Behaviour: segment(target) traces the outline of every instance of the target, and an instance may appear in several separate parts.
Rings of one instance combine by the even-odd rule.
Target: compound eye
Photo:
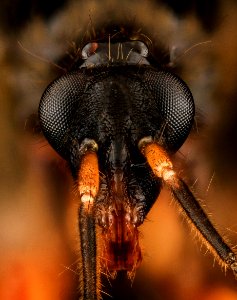
[[[92,42],[93,43],[89,43],[83,47],[82,52],[82,59],[86,60],[87,59],[92,55],[93,55],[98,48],[98,43]]]
[[[39,118],[42,130],[46,138],[51,145],[62,157],[66,158],[67,153],[66,141],[72,120],[76,110],[80,104],[81,100],[81,96],[85,88],[86,79],[84,75],[77,72],[73,72],[65,75],[57,79],[50,84],[44,92],[40,102],[39,109]]]
[[[169,72],[161,70],[160,71],[148,70],[144,77],[144,81],[155,98],[157,111],[159,112],[161,120],[158,138],[160,142],[164,143],[166,149],[170,152],[176,152],[182,145],[188,136],[194,121],[195,110],[194,101],[191,92],[186,84],[177,76]]]

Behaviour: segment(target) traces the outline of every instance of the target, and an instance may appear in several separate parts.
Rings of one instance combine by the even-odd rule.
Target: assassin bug
[[[49,85],[42,96],[39,107],[39,118],[44,135],[53,148],[68,162],[78,190],[80,202],[79,218],[80,245],[82,261],[82,294],[81,299],[88,300],[101,299],[100,270],[104,269],[112,273],[123,269],[132,274],[141,262],[141,253],[138,237],[138,228],[142,223],[158,196],[163,184],[169,188],[175,200],[179,203],[190,222],[225,267],[232,269],[235,275],[237,274],[236,256],[216,230],[184,181],[178,177],[170,158],[184,143],[193,125],[195,110],[193,97],[188,87],[180,78],[168,71],[150,64],[148,46],[141,40],[121,39],[118,34],[114,39],[97,40],[87,43],[80,52],[84,62],[75,65],[73,70],[58,78]],[[102,259],[98,260],[98,239],[96,234],[97,228],[101,228],[100,242]]]

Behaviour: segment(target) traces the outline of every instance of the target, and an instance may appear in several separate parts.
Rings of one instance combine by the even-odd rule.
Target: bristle
[[[206,250],[205,254],[209,252],[213,255],[214,259],[221,267],[225,269],[225,271],[230,268],[227,263],[226,264],[217,252],[215,248],[210,244],[196,227],[193,223],[192,221],[185,212],[184,210],[179,203],[179,202],[176,201],[176,197],[174,196],[172,192],[171,191],[172,198],[175,204],[177,204],[178,209],[179,207],[179,212],[181,213],[188,225],[192,233],[192,234],[196,240],[197,238],[198,240],[201,245],[201,247],[204,245],[206,249]],[[226,237],[222,235],[223,238],[226,244],[230,245],[230,242],[227,237]],[[194,236],[193,233],[194,231],[195,235]],[[215,227],[216,229],[216,225],[214,225]],[[233,246],[232,249],[234,248]]]

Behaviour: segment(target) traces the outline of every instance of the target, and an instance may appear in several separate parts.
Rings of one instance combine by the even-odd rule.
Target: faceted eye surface
[[[177,151],[185,141],[191,129],[193,122],[195,111],[194,101],[191,92],[185,83],[175,75],[165,71],[158,71],[150,69],[145,73],[144,82],[148,87],[155,99],[158,110],[161,116],[162,122],[159,134],[160,141],[164,141],[166,147],[168,151],[173,152]]]
[[[63,76],[51,83],[45,91],[41,99],[39,107],[39,115],[41,126],[45,136],[54,149],[59,152],[59,154],[65,157],[64,141],[67,137],[67,133],[75,107],[78,103],[80,101],[80,97],[85,88],[85,80],[82,74],[76,72],[74,73],[69,73]]]

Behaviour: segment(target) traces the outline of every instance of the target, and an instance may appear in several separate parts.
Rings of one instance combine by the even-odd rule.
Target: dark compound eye
[[[41,126],[45,136],[54,149],[62,156],[65,158],[65,146],[64,141],[67,135],[73,116],[74,118],[75,109],[80,106],[80,102],[83,96],[83,92],[85,88],[86,81],[83,75],[77,72],[73,73],[69,73],[57,79],[49,85],[42,96],[39,107],[39,114]]]
[[[92,70],[83,69],[67,74],[56,80],[47,88],[42,97],[39,108],[40,121],[43,131],[50,144],[66,159],[67,143],[71,137],[75,139],[91,138],[102,143],[105,132],[109,131],[107,136],[116,134],[116,130],[127,132],[131,137],[131,143],[135,143],[145,136],[152,136],[160,142],[170,152],[176,152],[186,139],[192,126],[194,115],[194,102],[190,91],[184,82],[176,76],[166,71],[158,71],[149,67],[128,66],[124,67],[115,67],[111,66]],[[115,124],[113,119],[117,119],[115,127],[103,123]],[[87,136],[82,136],[84,131]],[[132,121],[127,122],[128,118]]]
[[[164,145],[168,151],[173,152],[177,151],[182,145],[186,139],[192,127],[195,111],[194,101],[191,92],[185,83],[175,75],[165,71],[160,71],[148,70],[144,77],[144,81],[147,85],[151,93],[156,100],[157,110],[160,112],[162,123],[157,137],[160,143],[164,142]]]

